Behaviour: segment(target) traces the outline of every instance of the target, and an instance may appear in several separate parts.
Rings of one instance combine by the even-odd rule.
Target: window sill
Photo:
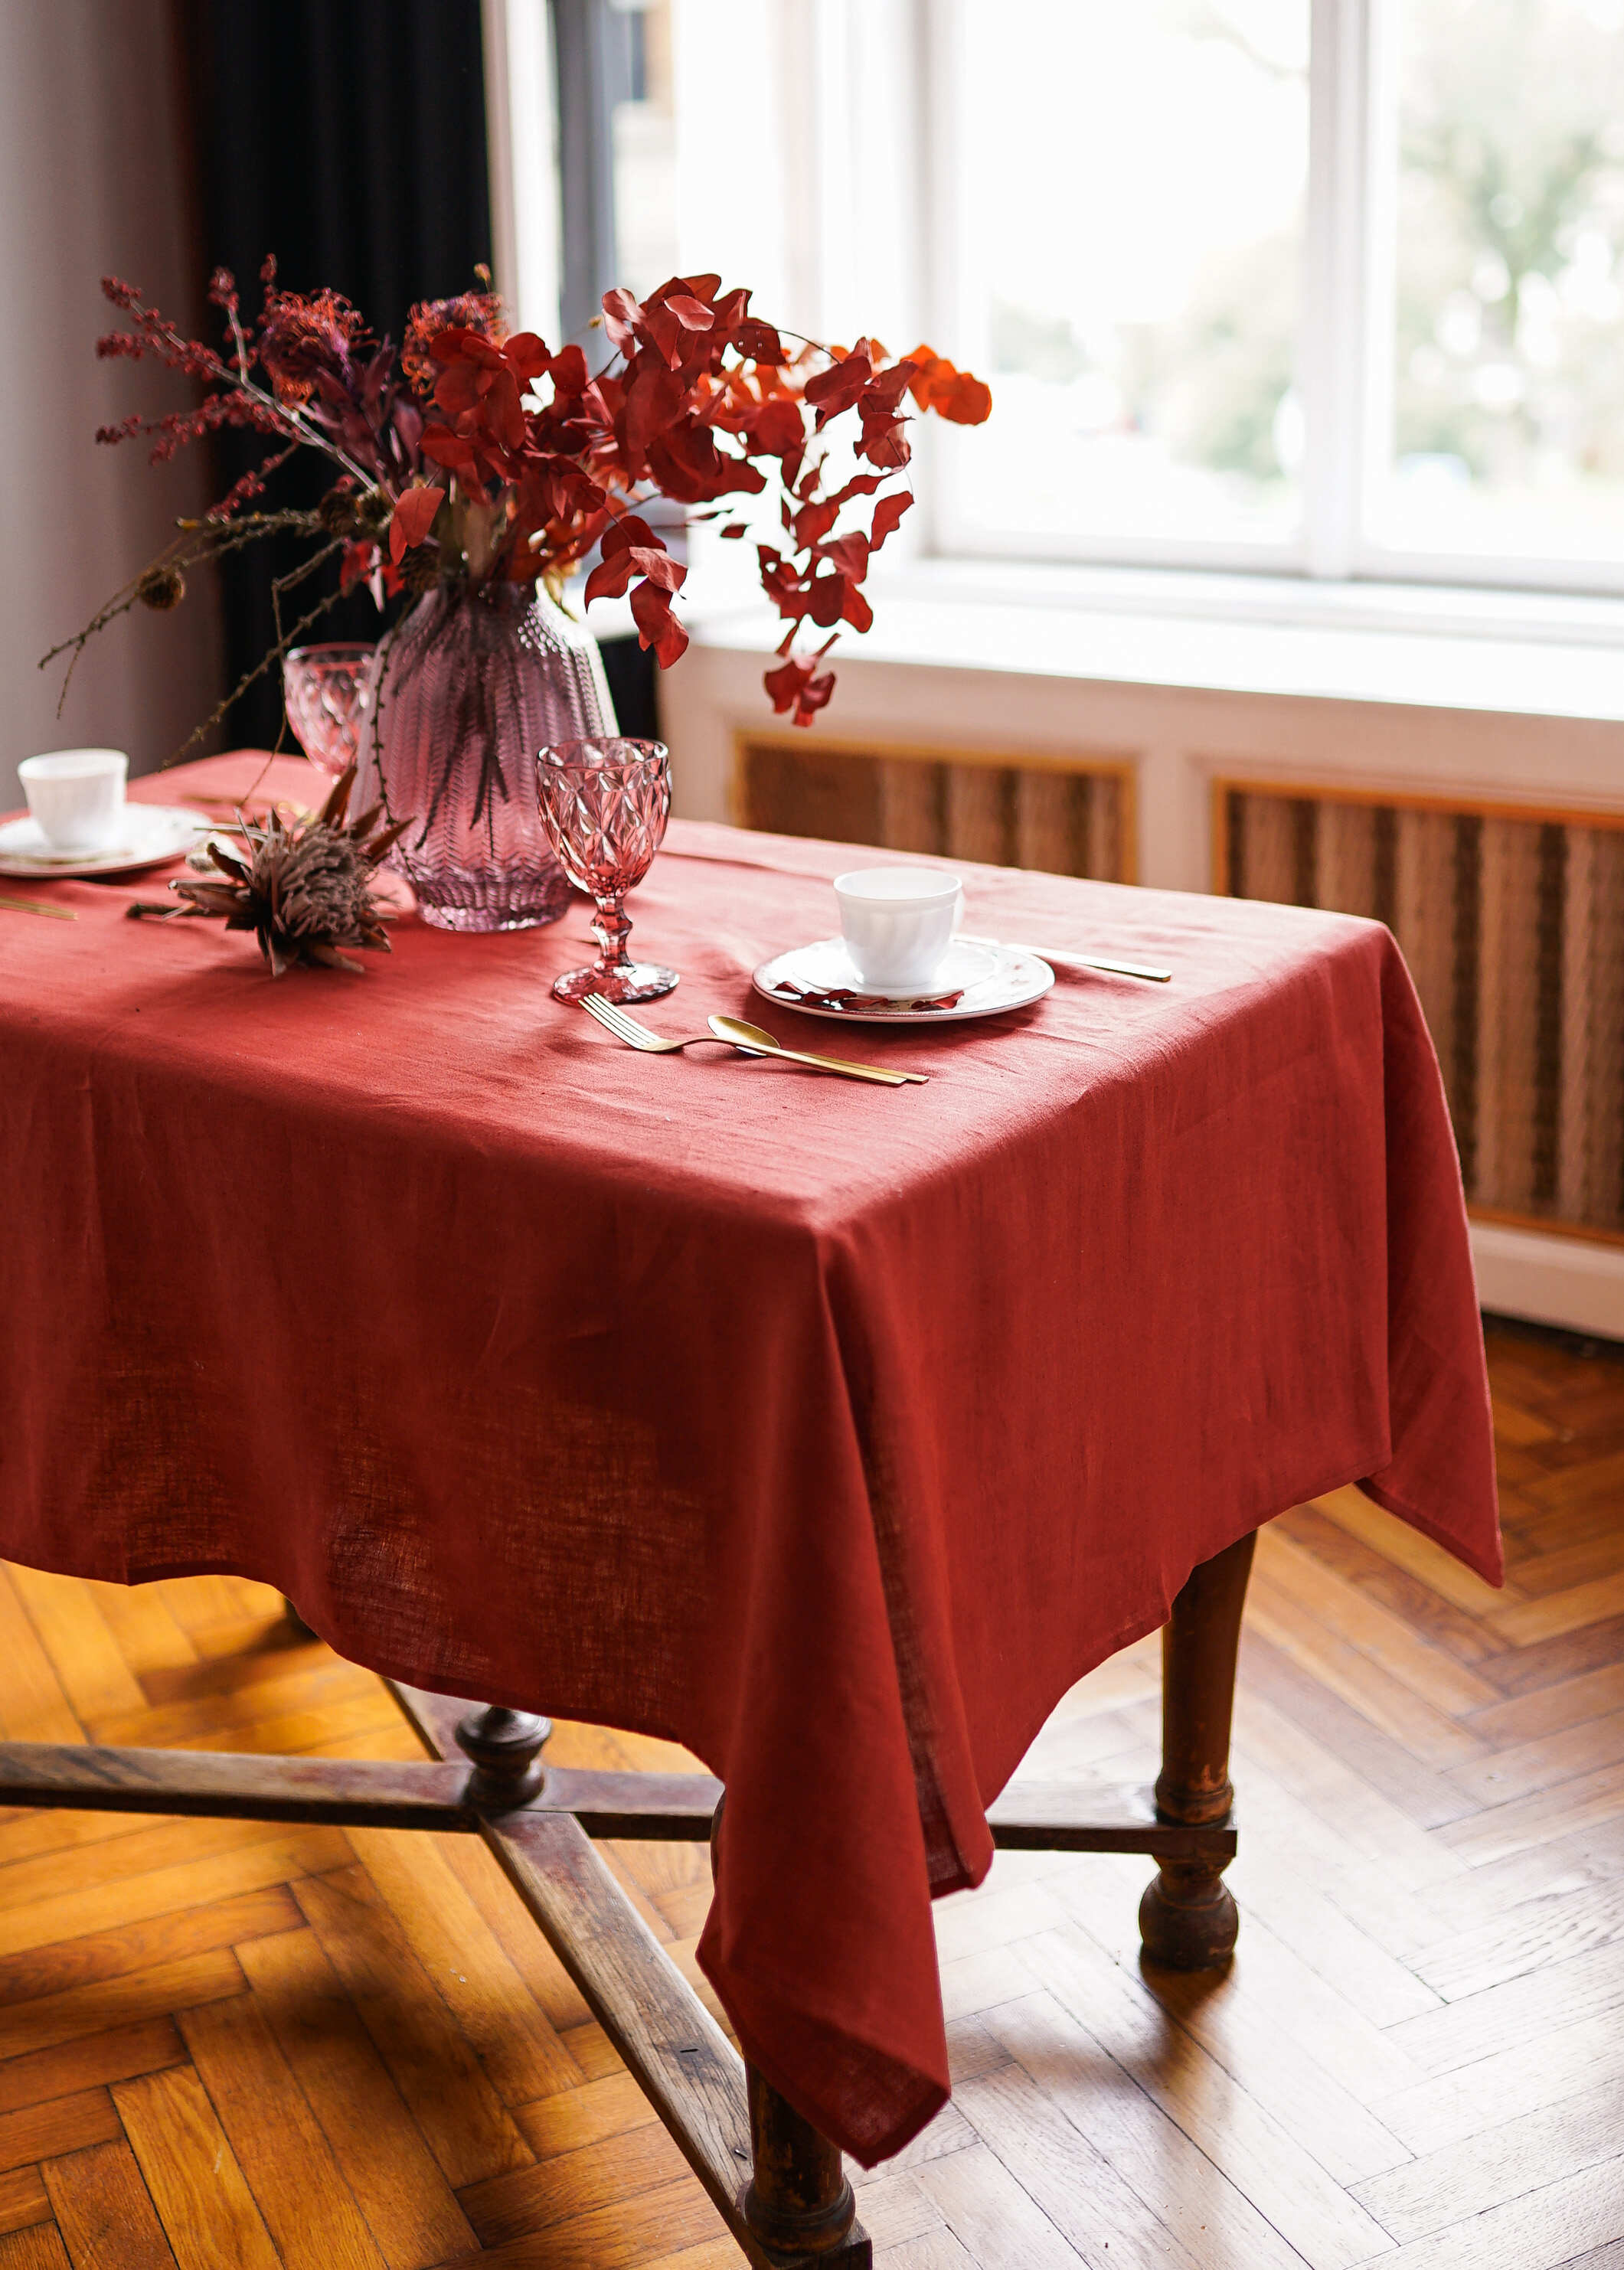
[[[1624,723],[1624,600],[1481,590],[1164,571],[940,560],[903,566],[871,581],[877,624],[864,637],[843,632],[838,655],[843,667],[860,661],[1231,694],[1390,704],[1424,708]],[[705,564],[691,576],[682,612],[699,647],[766,653],[777,644],[783,627],[738,575]],[[605,610],[592,610],[592,627],[612,635]]]

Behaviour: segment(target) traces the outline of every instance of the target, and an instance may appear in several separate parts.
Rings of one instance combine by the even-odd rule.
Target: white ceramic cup
[[[898,997],[926,989],[934,979],[962,917],[963,891],[958,875],[938,868],[892,866],[851,871],[834,879],[845,944],[864,987]]]
[[[123,817],[128,759],[124,752],[92,748],[63,751],[27,758],[18,767],[31,815],[52,849],[66,853],[101,849],[117,840]]]

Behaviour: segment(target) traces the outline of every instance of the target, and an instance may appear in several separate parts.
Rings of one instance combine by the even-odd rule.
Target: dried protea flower
[[[137,585],[137,596],[142,604],[155,611],[167,612],[180,604],[185,594],[186,587],[184,576],[177,568],[155,566],[144,573]]]
[[[336,783],[319,816],[291,829],[274,810],[263,826],[238,818],[247,849],[246,860],[211,841],[207,851],[219,878],[175,879],[169,887],[197,913],[224,917],[227,930],[254,930],[274,976],[298,961],[359,972],[364,967],[340,950],[347,946],[390,950],[380,906],[370,889],[377,863],[410,822],[404,820],[374,834],[382,809],[376,805],[346,826],[344,820],[356,770],[352,765]]]

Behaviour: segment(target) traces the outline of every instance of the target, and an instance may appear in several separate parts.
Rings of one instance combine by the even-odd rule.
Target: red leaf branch
[[[226,352],[186,338],[126,283],[109,278],[103,288],[130,324],[98,343],[105,357],[158,357],[202,390],[192,408],[105,427],[100,440],[147,437],[156,459],[226,426],[263,433],[271,453],[213,508],[212,521],[228,522],[286,456],[306,444],[324,451],[338,470],[319,519],[341,550],[344,585],[367,579],[377,595],[442,577],[558,582],[597,549],[586,597],[627,597],[641,642],[668,667],[688,643],[671,605],[686,575],[638,506],[654,495],[722,517],[726,538],[756,531],[760,585],[788,627],[765,684],[776,710],[805,725],[829,700],[834,677],[821,665],[842,627],[868,629],[873,612],[863,588],[873,560],[908,510],[909,406],[968,426],[990,414],[990,389],[924,345],[897,359],[870,338],[849,348],[791,345],[715,274],[673,278],[641,301],[623,289],[604,295],[602,321],[612,359],[594,374],[578,345],[552,351],[535,333],[506,334],[499,302],[479,292],[413,308],[402,353],[368,336],[360,313],[335,293],[285,293],[267,261],[259,316],[245,323],[234,279],[218,271],[209,295],[225,320]],[[780,540],[768,541],[734,501],[775,494]],[[810,657],[795,650],[806,626],[828,634]]]
[[[615,357],[591,379],[577,347],[553,355],[530,337],[504,345],[453,329],[429,342],[437,420],[425,427],[422,452],[458,484],[509,500],[508,574],[559,573],[600,545],[586,597],[628,595],[641,643],[666,667],[687,644],[671,604],[683,580],[656,530],[631,507],[651,493],[693,508],[777,489],[784,544],[758,543],[760,582],[790,629],[765,684],[777,708],[805,724],[829,699],[834,675],[815,669],[834,642],[827,638],[812,663],[792,652],[801,627],[867,629],[873,613],[863,589],[871,561],[913,501],[905,488],[878,493],[909,464],[907,398],[955,423],[980,423],[991,409],[987,388],[923,345],[899,360],[866,338],[849,350],[787,349],[778,330],[749,313],[749,294],[710,275],[673,278],[641,302],[623,289],[604,295],[602,321]],[[826,488],[830,430],[856,413],[851,452],[872,468]],[[744,535],[748,523],[730,520],[723,536]]]

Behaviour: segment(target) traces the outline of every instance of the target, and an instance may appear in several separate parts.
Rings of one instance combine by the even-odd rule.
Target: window
[[[705,268],[749,279],[777,320],[825,340],[872,328],[894,345],[924,338],[993,381],[994,419],[973,434],[921,433],[924,503],[906,540],[941,554],[1111,561],[1624,592],[1624,0],[486,0],[487,21],[552,27],[563,226],[557,266],[566,333],[581,333],[605,284]],[[540,232],[544,199],[515,191],[518,234]]]
[[[1624,589],[1624,0],[936,0],[927,13],[944,49],[931,130],[951,206],[942,331],[992,379],[997,408],[985,434],[945,437],[939,541],[945,550]]]
[[[1371,471],[1370,537],[1396,551],[1559,557],[1606,564],[1624,559],[1624,7],[1618,0],[1405,0],[1398,15],[1386,105],[1396,147],[1387,157],[1392,219],[1383,227],[1384,292],[1376,310],[1380,454]]]
[[[1284,563],[1301,523],[1304,418],[1301,356],[1309,128],[1309,1],[1067,0],[964,0],[959,10],[952,88],[956,313],[942,326],[963,358],[993,380],[995,417],[976,447],[953,453],[951,527],[972,542],[1041,550],[1174,548],[1189,556],[1253,546]]]

